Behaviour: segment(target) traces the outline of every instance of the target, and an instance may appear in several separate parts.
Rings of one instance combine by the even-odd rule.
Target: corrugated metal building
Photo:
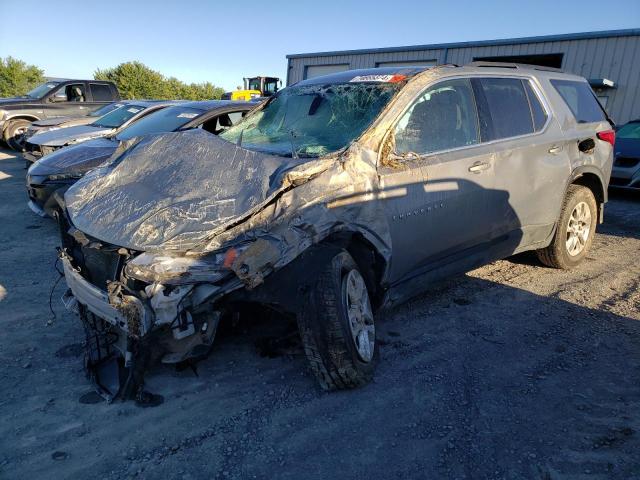
[[[334,72],[351,69],[411,65],[435,65],[451,63],[461,65],[474,61],[490,61],[513,62],[550,66],[581,75],[589,80],[594,90],[613,119],[619,124],[640,117],[640,29],[619,30],[497,40],[342,51],[288,55],[287,85],[309,78]]]

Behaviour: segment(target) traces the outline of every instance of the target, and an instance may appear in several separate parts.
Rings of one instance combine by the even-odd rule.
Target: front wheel
[[[3,132],[3,139],[11,149],[20,152],[24,151],[24,144],[25,142],[24,135],[31,124],[30,120],[20,119],[9,121]]]
[[[328,390],[354,388],[364,385],[372,379],[378,356],[374,318],[366,283],[355,262],[348,252],[342,251],[334,256],[331,261],[320,274],[310,296],[310,303],[298,317],[298,324],[305,352],[311,368],[322,388]]]
[[[550,267],[562,269],[570,269],[581,263],[588,253],[594,238],[597,221],[597,206],[593,193],[586,187],[579,185],[570,185],[563,205],[560,217],[553,240],[549,246],[543,249],[537,250],[537,254],[541,262]]]

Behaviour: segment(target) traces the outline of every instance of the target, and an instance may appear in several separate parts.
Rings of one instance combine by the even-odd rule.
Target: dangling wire
[[[54,268],[59,275],[52,287],[50,292],[49,299],[49,308],[52,318],[47,322],[50,324],[57,320],[57,316],[53,308],[52,304],[52,300],[54,292],[60,280],[64,277],[64,273],[58,268],[58,263],[60,259],[58,256],[54,264]]]

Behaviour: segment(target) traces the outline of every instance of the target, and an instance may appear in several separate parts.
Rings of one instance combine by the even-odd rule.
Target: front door
[[[462,253],[480,245],[488,240],[489,225],[496,220],[497,212],[490,210],[490,205],[506,201],[504,192],[494,190],[494,155],[491,146],[480,144],[480,129],[470,79],[453,79],[439,82],[421,93],[394,128],[395,151],[392,164],[379,167],[380,181],[380,198],[384,203],[390,229],[393,250],[390,281],[396,283],[423,273],[433,266],[451,261]]]
[[[48,107],[44,109],[45,113],[48,118],[72,116],[72,117],[87,115],[95,106],[87,102],[87,96],[86,87],[84,83],[65,84],[53,92],[47,97]]]

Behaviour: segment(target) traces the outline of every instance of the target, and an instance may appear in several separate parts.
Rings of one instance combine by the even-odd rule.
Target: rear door
[[[97,82],[87,82],[88,90],[87,102],[86,106],[91,112],[103,106],[116,100],[113,96],[111,88],[109,84]]]
[[[553,121],[546,102],[532,79],[523,77],[503,77],[493,76],[474,79],[474,89],[478,102],[481,117],[486,118],[488,125],[485,137],[493,146],[495,154],[495,188],[508,194],[508,202],[490,206],[501,212],[492,228],[492,238],[502,240],[503,255],[508,255],[516,251],[519,247],[544,241],[551,232],[558,215],[557,210],[564,194],[564,183],[569,173],[569,164],[563,134],[558,123]]]

